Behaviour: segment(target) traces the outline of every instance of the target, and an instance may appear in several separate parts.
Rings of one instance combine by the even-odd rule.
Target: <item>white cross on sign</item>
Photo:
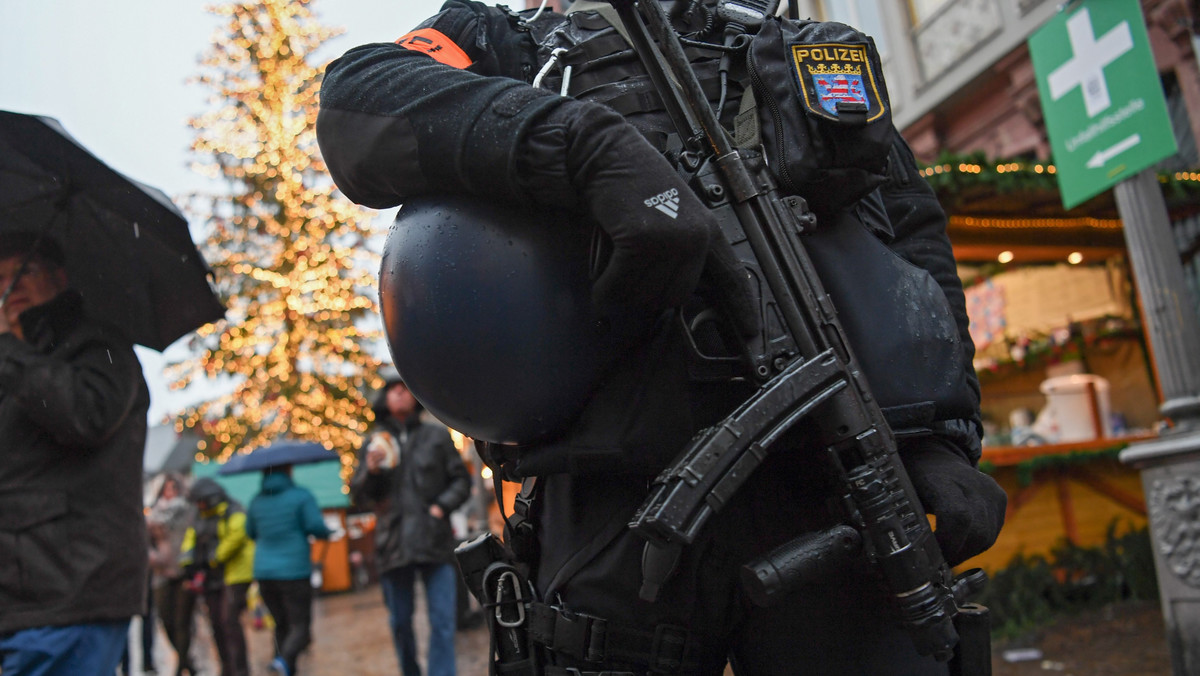
[[[1089,13],[1086,7],[1066,21],[1073,57],[1050,73],[1047,81],[1052,98],[1055,102],[1077,86],[1081,86],[1087,114],[1090,119],[1108,108],[1111,104],[1103,71],[1104,67],[1134,47],[1128,22],[1121,22],[1096,41]]]

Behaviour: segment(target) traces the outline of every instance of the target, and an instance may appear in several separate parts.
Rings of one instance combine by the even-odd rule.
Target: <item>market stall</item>
[[[1103,545],[1114,533],[1146,526],[1146,512],[1138,473],[1116,461],[1117,453],[1131,442],[1154,437],[1158,401],[1151,365],[1136,314],[1123,260],[1116,256],[1093,266],[1061,264],[1018,267],[983,278],[966,289],[981,388],[985,438],[982,466],[998,480],[1010,496],[1005,528],[994,548],[968,564],[993,569],[1005,566],[1016,554],[1045,554],[1065,540],[1082,547]]]
[[[1118,452],[1132,442],[1153,438],[1162,424],[1153,356],[1147,345],[1120,221],[1110,192],[1104,193],[1067,212],[1062,209],[1051,164],[1022,161],[989,161],[975,156],[947,160],[923,170],[949,215],[949,235],[961,266],[981,388],[985,435],[982,468],[992,473],[1010,495],[1006,526],[994,548],[963,566],[1004,567],[1017,554],[1047,554],[1065,541],[1083,547],[1101,545],[1116,532],[1146,526],[1145,505],[1138,473],[1116,461]],[[1195,176],[1163,175],[1162,180],[1173,220],[1185,221],[1198,211]],[[1182,256],[1188,243],[1180,242]]]

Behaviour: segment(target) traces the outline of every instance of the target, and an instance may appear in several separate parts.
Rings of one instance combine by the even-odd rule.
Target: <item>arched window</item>
[[[950,2],[950,0],[908,0],[913,26],[919,25],[930,18],[935,14],[944,6]]]

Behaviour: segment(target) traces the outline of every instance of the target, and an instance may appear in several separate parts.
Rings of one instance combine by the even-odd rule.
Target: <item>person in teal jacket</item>
[[[310,491],[295,484],[291,477],[291,465],[267,469],[264,473],[261,490],[252,500],[247,511],[246,534],[257,543],[253,571],[263,600],[275,621],[275,641],[276,655],[270,666],[273,672],[290,676],[296,673],[296,659],[311,641],[311,612],[313,588],[310,582],[312,567],[309,538],[328,539],[333,531],[326,526],[316,500]]]

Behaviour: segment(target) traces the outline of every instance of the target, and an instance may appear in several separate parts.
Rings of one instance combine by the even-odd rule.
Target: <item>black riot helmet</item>
[[[594,310],[591,300],[591,257],[600,238],[583,218],[559,213],[540,213],[497,205],[477,197],[431,196],[409,199],[400,210],[385,242],[380,275],[380,299],[384,324],[395,368],[418,401],[440,421],[472,438],[498,443],[525,443],[563,432],[576,418],[608,368],[649,328],[649,321]]]

